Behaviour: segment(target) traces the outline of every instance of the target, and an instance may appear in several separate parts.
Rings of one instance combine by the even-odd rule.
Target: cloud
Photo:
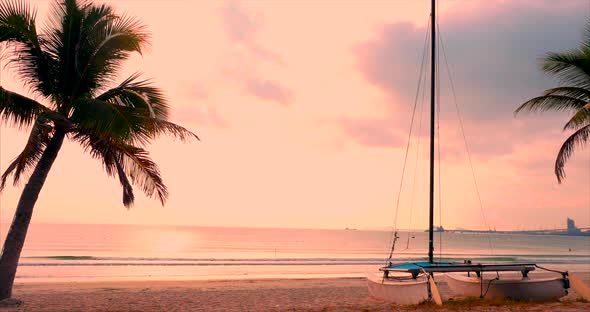
[[[228,128],[229,126],[228,122],[223,118],[220,115],[215,107],[211,105],[203,105],[205,106],[193,107],[182,107],[175,109],[175,116],[177,116],[176,120],[186,123],[193,123],[202,126],[207,125],[211,125],[223,128]]]
[[[245,87],[248,92],[249,93],[261,99],[275,101],[284,105],[288,105],[292,99],[292,94],[290,90],[275,82],[267,80],[262,80],[254,77],[250,77],[245,80]]]
[[[344,130],[344,132],[355,139],[355,141],[362,145],[379,147],[386,146],[392,147],[399,146],[405,142],[405,138],[403,138],[398,134],[394,132],[392,127],[388,120],[366,119],[368,120],[343,120],[340,124]]]
[[[254,42],[250,42],[249,45],[250,50],[255,54],[261,58],[276,64],[283,65],[284,63],[283,59],[282,59],[281,55],[278,54],[265,48]]]
[[[563,136],[559,127],[553,128],[548,128],[541,131],[531,131],[531,128],[537,128],[537,125],[546,120],[536,120],[532,118],[523,118],[531,122],[527,122],[517,119],[511,118],[507,120],[485,122],[487,121],[473,120],[468,122],[464,125],[465,129],[465,139],[463,137],[460,127],[456,122],[448,125],[441,125],[440,133],[441,139],[441,158],[445,160],[457,162],[466,161],[466,149],[464,140],[466,140],[469,151],[471,154],[483,159],[496,158],[511,155],[525,146],[542,142],[546,143],[551,142],[558,145]],[[550,149],[546,149],[538,152],[538,154],[553,155],[554,151]]]
[[[549,51],[561,51],[576,48],[581,40],[587,16],[587,5],[581,2],[560,7],[547,3],[524,1],[472,1],[442,13],[440,19],[442,37],[457,92],[457,101],[460,106],[468,137],[473,153],[483,156],[510,154],[519,145],[534,137],[541,137],[560,128],[563,115],[549,113],[528,119],[526,124],[522,124],[523,117],[514,118],[513,111],[522,102],[540,94],[543,90],[556,85],[556,81],[544,76],[539,70],[539,58]],[[389,98],[387,115],[375,117],[389,120],[388,124],[396,126],[391,131],[407,132],[407,107],[414,101],[426,32],[426,27],[406,22],[381,25],[373,38],[355,45],[352,50],[357,60],[358,70],[367,81],[381,89]],[[457,121],[444,62],[441,58],[441,122],[443,127]],[[447,130],[447,141],[458,147],[461,137],[457,130]]]
[[[416,83],[418,79],[418,73],[420,66],[420,54],[424,40],[423,37],[426,31],[409,22],[401,22],[393,24],[383,25],[379,31],[376,38],[359,44],[352,49],[357,58],[358,62],[358,68],[367,81],[377,86],[390,95],[397,97],[400,93],[408,103],[410,99],[408,91],[412,89],[416,89]]]
[[[202,126],[207,126],[211,125],[223,128],[229,127],[227,120],[222,117],[218,112],[215,106],[211,104],[210,96],[214,98],[215,94],[211,94],[210,88],[201,83],[187,82],[182,85],[182,91],[183,101],[189,105],[180,105],[174,109],[176,120],[182,121],[184,123],[193,123]]]
[[[476,2],[478,10],[468,14],[458,9],[442,16],[441,26],[445,49],[452,66],[453,78],[458,90],[459,101],[465,104],[465,113],[471,116],[489,118],[511,116],[515,106],[529,97],[536,95],[551,82],[538,71],[538,59],[549,51],[559,51],[577,47],[582,37],[582,31],[587,13],[579,10],[587,7],[581,3],[579,7],[557,8],[553,6],[536,6],[522,1]],[[357,57],[359,70],[367,80],[395,98],[407,102],[413,101],[426,31],[426,26],[419,27],[414,24],[403,22],[383,25],[374,39],[358,44],[353,50]],[[448,80],[445,72],[441,73],[442,88],[448,88]],[[444,61],[439,64],[444,70]],[[394,102],[394,107],[400,103]]]
[[[284,65],[282,57],[278,54],[260,45],[256,40],[256,35],[260,30],[263,24],[263,20],[261,15],[253,14],[240,5],[239,1],[229,0],[223,3],[221,10],[221,16],[223,24],[230,39],[246,48],[249,54],[243,55],[239,55],[238,59],[245,64],[239,64],[236,68],[224,71],[227,75],[235,77],[248,93],[260,99],[274,101],[287,106],[293,98],[291,90],[275,81],[254,77],[250,72],[255,70],[250,68],[246,74],[242,68],[255,66],[261,60],[277,64]]]
[[[201,100],[205,99],[209,96],[208,91],[203,85],[197,84],[191,84],[190,86],[186,88],[187,94],[191,99],[197,100]]]
[[[256,33],[260,30],[263,24],[263,20],[261,15],[253,14],[249,12],[241,6],[239,2],[234,0],[229,0],[224,2],[221,9],[221,17],[223,25],[229,38],[238,43],[242,44],[250,50],[255,55],[267,61],[279,64],[284,64],[281,56],[269,50],[257,43],[255,37]]]
[[[252,15],[247,12],[241,7],[237,1],[225,1],[221,11],[221,16],[228,36],[232,39],[239,42],[247,42],[253,40],[253,35],[260,27],[262,22],[259,16]]]

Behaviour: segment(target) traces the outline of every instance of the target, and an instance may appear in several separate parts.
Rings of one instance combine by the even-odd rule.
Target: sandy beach
[[[559,302],[531,303],[465,301],[461,303],[456,299],[442,307],[430,305],[408,306],[404,307],[391,305],[369,297],[364,278],[339,278],[335,279],[288,279],[195,281],[131,281],[39,283],[15,284],[14,297],[24,301],[19,307],[1,307],[0,311],[159,311],[432,311],[455,311],[459,310],[482,311],[590,311],[590,303],[579,300],[574,291]],[[581,275],[587,283],[590,279],[590,272]],[[441,291],[448,294],[448,290],[442,282]]]

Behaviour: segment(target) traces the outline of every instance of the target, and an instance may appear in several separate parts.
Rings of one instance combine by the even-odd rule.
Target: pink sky
[[[142,19],[154,34],[152,51],[128,62],[124,75],[140,70],[157,81],[171,99],[172,119],[197,133],[203,141],[184,145],[164,138],[149,148],[160,167],[171,194],[166,207],[139,194],[131,211],[123,208],[119,183],[102,172],[101,165],[73,143],[65,144],[51,172],[35,208],[33,222],[169,224],[216,226],[328,228],[388,226],[392,223],[413,94],[416,87],[420,53],[428,17],[429,1],[328,0],[226,1],[111,1],[120,12],[127,12]],[[441,1],[440,22],[462,112],[489,227],[500,229],[565,227],[565,217],[573,217],[580,226],[590,226],[590,149],[580,149],[567,167],[567,180],[560,186],[553,175],[553,158],[567,134],[560,132],[566,116],[548,114],[513,117],[513,109],[523,102],[557,83],[538,72],[538,59],[546,52],[577,47],[588,12],[587,1],[516,1]],[[443,227],[485,228],[450,100],[447,78],[442,83],[442,139]],[[427,223],[427,154],[421,156],[411,227],[425,228]],[[20,152],[28,133],[2,126],[0,160],[2,170]],[[10,222],[22,187],[9,187],[2,193],[0,222]],[[411,177],[400,201],[400,227],[409,226]],[[2,87],[25,93],[9,71],[2,71]],[[42,25],[51,1],[31,1],[39,10],[37,23]],[[423,152],[428,142],[421,141]]]

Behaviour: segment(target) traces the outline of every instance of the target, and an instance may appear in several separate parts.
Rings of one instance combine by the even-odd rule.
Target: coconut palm
[[[561,86],[546,90],[542,96],[536,97],[522,104],[514,113],[535,111],[539,112],[552,111],[573,113],[573,115],[565,125],[563,131],[574,131],[563,143],[556,158],[554,171],[560,184],[565,177],[565,164],[572,155],[577,147],[582,147],[588,143],[590,134],[590,24],[586,29],[586,38],[577,49],[558,53],[547,53],[542,62],[541,69],[548,74],[558,78]]]
[[[168,121],[169,109],[165,95],[148,80],[140,80],[140,74],[132,75],[117,85],[115,80],[123,62],[133,53],[142,53],[149,43],[149,34],[143,24],[135,18],[116,14],[111,6],[94,4],[89,1],[61,0],[53,4],[50,18],[42,33],[38,31],[35,21],[36,11],[23,1],[6,1],[0,3],[0,43],[4,44],[9,67],[29,90],[30,96],[21,95],[0,87],[0,119],[18,128],[30,128],[30,134],[22,152],[10,164],[0,179],[0,191],[12,175],[15,184],[29,177],[17,205],[14,219],[6,238],[0,259],[0,300],[10,297],[18,262],[35,203],[65,138],[81,144],[86,152],[100,161],[108,176],[117,177],[123,189],[123,204],[128,208],[132,206],[135,198],[132,186],[137,186],[149,197],[158,199],[163,206],[169,194],[157,167],[144,146],[161,135],[171,135],[184,141],[197,136],[184,128]]]

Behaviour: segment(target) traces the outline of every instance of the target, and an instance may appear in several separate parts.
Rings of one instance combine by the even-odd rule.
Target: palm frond
[[[99,135],[87,133],[83,131],[79,131],[73,135],[73,139],[81,144],[88,153],[89,151],[93,158],[101,159],[108,175],[113,175],[115,171],[118,173],[120,181],[124,188],[124,204],[128,207],[134,202],[129,183],[130,178],[131,184],[138,185],[149,198],[155,197],[164,205],[168,195],[167,189],[163,182],[158,166],[151,159],[147,151],[116,139],[105,134]]]
[[[574,97],[564,95],[548,94],[550,95],[539,96],[527,101],[519,106],[515,111],[515,115],[521,112],[536,112],[555,111],[559,112],[564,111],[577,111],[587,103],[587,102]]]
[[[555,53],[548,53],[541,66],[542,70],[556,77],[560,80],[562,85],[590,89],[590,54],[584,49],[581,50],[575,50],[567,52]]]
[[[575,132],[569,137],[565,140],[561,147],[555,162],[555,173],[559,183],[561,183],[566,176],[565,171],[565,164],[569,158],[573,155],[576,147],[582,147],[589,142],[588,141],[590,134],[590,125],[586,125]]]
[[[55,11],[54,25],[50,30],[50,49],[61,61],[59,85],[61,92],[76,97],[87,95],[93,95],[96,90],[112,84],[124,60],[128,59],[131,53],[136,52],[141,54],[148,45],[150,35],[145,25],[133,17],[116,15],[111,7],[106,5],[96,5],[90,2],[85,2],[77,4],[72,0],[57,5]]]
[[[161,136],[170,136],[178,139],[183,142],[189,141],[192,138],[196,139],[200,141],[200,139],[197,135],[185,128],[181,126],[168,121],[163,120],[155,118],[152,118],[151,121],[153,123],[154,131],[156,137]]]
[[[103,167],[108,176],[112,177],[117,176],[123,189],[123,205],[128,208],[132,207],[135,198],[133,192],[133,188],[124,169],[122,154],[115,148],[108,143],[113,140],[111,139],[99,138],[99,137],[81,132],[75,132],[72,137],[78,141],[93,158],[100,160]]]
[[[0,5],[0,40],[4,41],[9,40],[15,40],[19,41],[29,39],[25,37],[32,35],[34,35],[29,32],[34,29],[35,25],[36,10],[31,9],[27,1],[3,1]]]
[[[120,85],[105,92],[98,96],[97,99],[105,101],[122,106],[140,108],[148,110],[151,118],[167,119],[169,108],[166,98],[162,91],[154,86],[151,80],[138,80],[142,73],[135,73],[123,81]]]
[[[590,89],[586,89],[577,87],[573,87],[563,86],[562,87],[558,87],[549,89],[544,92],[544,95],[559,95],[571,97],[579,99],[583,101],[590,101]]]
[[[119,180],[123,188],[123,203],[125,207],[130,208],[132,207],[135,199],[135,197],[133,192],[133,188],[130,181],[129,180],[121,162],[117,161],[115,163]]]
[[[47,50],[59,61],[59,65],[56,80],[56,92],[60,94],[64,99],[58,103],[62,105],[67,104],[72,97],[75,84],[78,79],[76,64],[80,45],[84,40],[81,36],[81,30],[85,14],[85,9],[88,5],[85,1],[69,0],[63,0],[54,2],[51,10],[49,26],[46,28],[47,36]],[[66,109],[60,108],[60,111],[66,111]]]
[[[108,69],[118,68],[120,61],[128,58],[129,53],[136,52],[141,55],[146,48],[150,45],[149,40],[151,36],[146,27],[140,20],[130,16],[109,14],[109,18],[103,20],[103,23],[98,23],[87,33],[86,48],[89,53],[88,58],[81,60],[80,64],[84,65],[85,72],[91,71],[91,73],[112,76],[113,72]]]
[[[583,126],[590,124],[590,103],[588,103],[577,112],[574,115],[566,124],[564,127],[564,130],[575,129],[577,129]]]
[[[134,136],[141,138],[145,137],[147,131],[146,126],[143,121],[142,115],[149,114],[145,111],[113,104],[108,102],[96,99],[79,99],[73,105],[75,108],[69,120],[76,124],[79,129],[89,133],[94,133],[99,134],[104,133],[125,142],[130,142],[134,140]]]
[[[43,43],[42,39],[38,36],[35,23],[36,11],[30,8],[26,1],[15,1],[2,1],[0,4],[0,42],[6,42],[16,48],[7,50],[8,61],[8,65],[12,67],[27,87],[28,86],[34,92],[47,97],[54,95],[55,76],[57,64],[51,56],[42,49]]]
[[[20,128],[31,125],[36,118],[43,112],[50,110],[36,101],[27,97],[23,96],[0,87],[0,119],[13,124]]]
[[[582,42],[582,49],[590,49],[590,19],[586,24],[584,31],[584,37],[585,37]]]
[[[125,170],[129,175],[133,184],[137,184],[148,197],[156,197],[164,206],[169,194],[167,188],[163,182],[159,169],[156,163],[149,157],[149,153],[144,149],[125,144],[123,147]]]
[[[53,128],[50,123],[50,120],[41,115],[36,121],[32,129],[27,142],[23,150],[10,164],[0,178],[0,191],[4,189],[7,180],[11,174],[14,174],[14,185],[18,185],[20,179],[23,174],[26,174],[34,168],[38,162],[42,154],[50,139]]]
[[[199,140],[198,136],[185,128],[163,119],[152,117],[153,111],[148,109],[148,105],[149,97],[141,97],[133,92],[129,93],[119,90],[117,90],[100,99],[88,100],[86,99],[77,101],[74,105],[75,109],[70,120],[76,124],[79,129],[89,133],[104,134],[130,144],[146,145],[158,137],[165,135],[177,138],[184,142],[194,138]]]

